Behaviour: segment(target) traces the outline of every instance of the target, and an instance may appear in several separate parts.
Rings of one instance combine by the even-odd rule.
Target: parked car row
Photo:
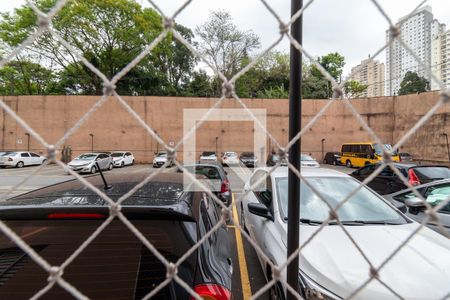
[[[122,167],[134,164],[134,156],[131,152],[123,151],[115,151],[117,152],[104,153],[106,152],[96,153],[85,153],[78,156],[67,164],[70,169],[76,172],[83,173],[89,173],[94,174],[100,170],[110,170],[116,167]]]

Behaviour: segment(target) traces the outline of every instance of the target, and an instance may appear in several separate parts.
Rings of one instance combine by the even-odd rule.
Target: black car
[[[73,180],[48,187],[10,199],[0,204],[0,218],[33,249],[52,266],[59,266],[75,252],[109,216],[109,207],[104,200],[77,180]],[[183,175],[176,173],[165,173],[157,175],[122,203],[121,213],[130,221],[167,261],[176,263],[207,233],[220,221],[220,210],[214,201],[204,192],[184,192],[183,187]],[[64,270],[63,278],[86,296],[93,299],[142,299],[166,279],[167,268],[153,252],[146,246],[116,217]],[[231,254],[226,226],[221,226],[185,259],[178,266],[177,275],[205,299],[217,299],[219,294],[225,299],[231,299]],[[28,299],[48,284],[49,275],[15,244],[2,234],[0,240],[0,299]],[[105,192],[114,202],[144,179],[146,174],[107,174],[106,179],[111,188]],[[190,294],[173,279],[151,299],[191,299]],[[73,299],[72,295],[56,285],[45,294],[45,299]],[[99,175],[84,178],[98,188],[104,188]]]
[[[410,184],[414,185],[418,185],[429,182],[442,179],[450,178],[450,169],[445,166],[420,165],[399,163],[393,163],[394,166],[406,177]],[[367,184],[371,188],[381,195],[389,194],[408,188],[393,171],[390,167],[385,167],[374,179]],[[380,163],[375,164],[370,164],[355,171],[350,175],[359,180],[362,181],[373,173],[380,165]]]
[[[227,173],[219,162],[209,162],[205,163],[198,163],[194,165],[186,165],[183,167],[193,173],[205,176],[208,180],[210,185],[219,198],[224,201],[227,205],[231,203],[232,198],[232,193],[230,187],[230,183],[227,177]],[[182,172],[182,169],[178,169],[178,172]]]
[[[255,167],[256,163],[257,163],[257,159],[253,152],[242,152],[239,158],[242,163],[247,167],[251,168]]]
[[[415,193],[410,188],[396,193],[382,196],[387,200],[391,201],[394,205],[398,206],[402,204],[408,207],[407,215],[413,219],[421,223],[427,216],[425,212],[426,208],[421,199],[417,197]],[[432,207],[436,206],[450,197],[450,179],[434,181],[415,187],[416,189]],[[437,214],[440,222],[449,236],[450,234],[450,201],[438,211]],[[437,232],[442,233],[437,224],[436,220],[430,219],[426,225]]]
[[[341,152],[327,152],[325,155],[323,163],[325,164],[336,165],[340,165]]]

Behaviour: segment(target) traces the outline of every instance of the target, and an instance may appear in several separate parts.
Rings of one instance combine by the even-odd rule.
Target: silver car
[[[323,227],[302,250],[299,255],[299,279],[305,299],[346,299],[370,277],[369,266],[367,262],[340,226],[333,220]],[[396,256],[383,267],[379,274],[380,278],[405,299],[444,299],[449,291],[450,273],[450,240],[425,227],[418,232]],[[363,185],[338,211],[340,221],[374,266],[377,267],[397,249],[420,225],[398,211],[395,207]],[[265,179],[269,169],[257,169],[245,187],[248,192],[250,184],[254,185],[260,181],[265,183],[255,192],[250,191],[243,199],[241,210],[241,223],[271,262],[279,266],[286,262],[287,244],[288,173],[287,167],[280,167]],[[301,173],[328,204],[333,208],[361,184],[348,175],[328,169],[304,167]],[[309,186],[302,182],[301,187],[300,216],[300,245],[304,244],[320,227],[321,223],[329,217],[329,208],[313,191]],[[372,280],[353,298],[367,300],[399,298],[376,280]],[[283,270],[280,281],[271,288],[272,299],[284,299],[286,294],[286,269]],[[268,281],[271,280],[271,269],[262,257],[258,257]]]
[[[37,165],[41,165],[46,161],[46,157],[40,155],[33,152],[23,151],[10,151],[4,153],[0,157],[0,167],[4,168],[7,167],[12,167],[21,168],[25,166]]]
[[[73,160],[67,164],[70,169],[76,172],[83,173],[90,173],[94,174],[98,171],[96,162],[102,170],[109,170],[113,169],[113,160],[111,156],[105,153],[85,153],[80,155]]]

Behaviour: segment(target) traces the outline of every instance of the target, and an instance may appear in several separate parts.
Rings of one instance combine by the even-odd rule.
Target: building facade
[[[397,24],[401,31],[401,38],[410,49],[414,51],[418,59],[424,63],[426,67],[421,66],[417,60],[398,40],[394,40],[386,50],[386,69],[385,94],[389,96],[398,95],[398,90],[406,72],[410,71],[418,73],[419,76],[423,77],[432,84],[436,84],[431,79],[431,72],[438,73],[437,69],[440,63],[441,49],[438,49],[441,42],[437,41],[444,31],[446,27],[433,18],[431,7],[427,5],[420,9],[416,13],[401,18]],[[388,29],[385,36],[388,43],[390,40],[390,34]]]
[[[360,94],[359,96],[364,97],[377,97],[384,96],[385,80],[385,68],[384,64],[376,60],[365,59],[357,66],[351,69],[351,75],[352,73],[351,80],[358,81],[368,86],[367,87],[366,91]]]

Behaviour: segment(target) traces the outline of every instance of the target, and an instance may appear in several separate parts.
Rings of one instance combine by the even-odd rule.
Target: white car
[[[204,151],[200,156],[199,160],[200,162],[204,161],[218,161],[216,153],[211,151]]]
[[[111,153],[111,156],[113,160],[113,163],[114,167],[123,167],[129,165],[133,165],[135,160],[134,156],[131,152],[121,151],[115,151]]]
[[[7,152],[0,156],[0,167],[7,167],[9,166],[14,167],[21,168],[25,166],[36,165],[41,165],[46,161],[46,157],[40,155],[33,152],[19,151],[10,151],[12,152]]]
[[[71,169],[76,172],[83,173],[90,173],[94,174],[98,171],[97,162],[101,170],[109,170],[113,169],[113,161],[110,155],[103,153],[85,153],[80,155],[66,165]]]
[[[221,159],[222,159],[222,165],[226,166],[235,165],[239,165],[239,158],[237,153],[235,152],[224,152]]]
[[[153,167],[158,168],[162,167],[167,162],[168,158],[168,153],[166,152],[158,152],[154,158],[153,161]],[[174,164],[175,163],[171,162],[165,167],[170,167],[174,165]]]
[[[314,158],[309,155],[305,154],[301,154],[301,166],[304,167],[314,167],[319,168],[320,166],[320,165]]]
[[[369,265],[343,230],[333,219],[317,233],[299,254],[299,282],[306,293],[302,295],[306,300],[315,299],[324,299],[329,300],[346,299],[370,277]],[[389,286],[404,299],[446,299],[450,290],[450,240],[426,227],[422,227],[407,243],[379,272],[379,279]],[[404,215],[392,205],[365,185],[338,210],[339,219],[352,238],[376,268],[396,250],[420,225]],[[287,245],[288,167],[279,167],[267,177],[269,168],[257,169],[244,187],[246,191],[260,179],[266,184],[256,192],[248,192],[241,204],[241,224],[267,257],[275,264],[279,266],[286,262]],[[304,167],[301,173],[328,204],[334,207],[358,187],[361,183],[346,174],[327,169]],[[313,191],[308,185],[301,183],[299,240],[301,246],[320,228],[321,223],[329,217],[329,208]],[[353,299],[375,300],[399,298],[375,279],[369,282]],[[281,279],[271,290],[272,299],[285,299],[286,268],[281,273]],[[263,259],[259,257],[262,268],[268,280],[271,280],[271,269]]]

